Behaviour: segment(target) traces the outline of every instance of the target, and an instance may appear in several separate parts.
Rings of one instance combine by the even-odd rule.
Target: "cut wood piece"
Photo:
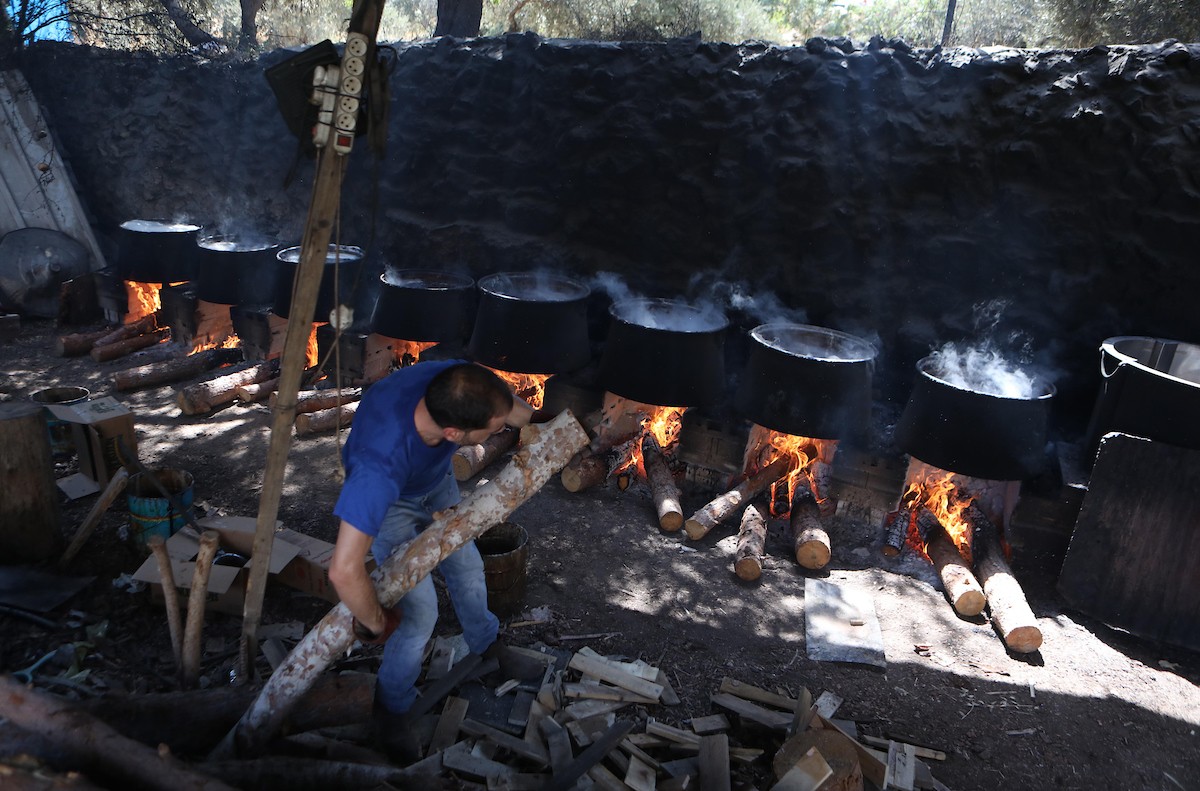
[[[607,454],[599,454],[594,452],[588,447],[578,453],[563,469],[560,476],[563,487],[570,492],[579,492],[600,484],[607,478],[609,471],[609,462]]]
[[[955,546],[941,529],[933,532],[929,538],[926,550],[940,577],[946,595],[956,612],[963,616],[970,617],[980,614],[988,601],[982,587]]]
[[[171,332],[169,328],[162,328],[104,345],[95,345],[88,354],[96,362],[105,362],[119,358],[169,339]]]
[[[767,704],[790,712],[794,711],[798,700],[763,689],[729,677],[724,677],[720,685],[719,692],[729,694],[750,701]]]
[[[278,387],[278,378],[272,378],[265,381],[247,384],[238,387],[235,391],[235,395],[236,399],[244,403],[252,403],[267,399]]]
[[[129,477],[128,471],[123,467],[117,470],[84,520],[77,529],[70,543],[57,563],[60,568],[65,567],[75,556],[86,542],[100,521],[104,514],[127,485]]]
[[[705,791],[730,791],[731,787],[730,761],[728,736],[724,733],[701,737],[698,760],[699,768],[699,787]]]
[[[482,444],[459,447],[452,457],[452,467],[455,478],[461,482],[469,480],[506,452],[516,446],[520,434],[509,426],[497,433],[490,435]]]
[[[977,568],[988,606],[991,622],[1009,649],[1017,653],[1031,653],[1039,650],[1043,639],[1041,630],[1020,585],[1004,558],[1002,550],[996,541],[984,542],[983,552],[977,552]]]
[[[242,351],[238,349],[211,349],[187,356],[163,362],[148,364],[116,372],[113,377],[115,390],[128,391],[160,385],[192,378],[217,367],[242,361]]]
[[[820,525],[820,509],[810,491],[802,489],[797,494],[793,501],[789,518],[796,560],[802,567],[812,570],[819,570],[827,565],[831,557],[831,543],[828,534]]]
[[[83,333],[77,333],[59,336],[56,342],[55,349],[57,355],[67,357],[84,355],[89,353],[98,340],[108,335],[112,330],[107,328],[101,330]]]
[[[820,752],[814,747],[808,750],[779,780],[770,791],[816,791],[820,788],[827,788],[822,784],[833,776],[833,771]]]
[[[767,466],[745,480],[732,490],[721,495],[693,514],[686,522],[684,527],[690,540],[698,540],[708,534],[712,528],[721,523],[734,514],[742,506],[747,503],[773,483],[787,475],[794,461],[789,457],[785,456],[776,459]]]
[[[661,697],[663,690],[661,685],[646,680],[613,666],[606,662],[595,659],[582,653],[577,652],[572,657],[568,665],[569,668],[597,678],[632,692],[637,695],[657,701]]]
[[[314,391],[305,391],[298,394],[294,412],[298,415],[333,408],[359,400],[362,396],[362,388],[344,388],[340,390],[333,389]],[[278,392],[271,394],[268,399],[270,408],[274,411],[277,406]]]
[[[792,715],[767,709],[743,699],[726,693],[712,694],[711,699],[713,703],[734,713],[744,719],[759,723],[772,729],[785,730],[789,727],[792,721]]]
[[[507,466],[486,484],[476,488],[469,498],[438,517],[413,540],[398,548],[379,570],[376,591],[382,605],[390,608],[450,554],[506,518],[537,491],[587,440],[587,434],[568,410],[540,427],[533,441],[517,452]],[[324,668],[353,644],[352,614],[344,602],[335,606],[298,644],[285,664],[274,672],[257,699],[216,751],[218,755],[247,755],[259,753],[277,731],[288,713]]]
[[[634,791],[655,791],[656,786],[654,770],[638,756],[630,756],[630,761],[623,780],[624,784]]]
[[[339,408],[331,408],[297,415],[295,419],[295,432],[297,436],[307,436],[317,433],[345,427],[351,425],[355,412],[360,402],[355,401],[344,405]]]
[[[233,791],[232,787],[216,779],[191,771],[166,754],[121,735],[110,726],[60,699],[24,686],[8,675],[0,675],[0,697],[4,702],[4,717],[19,727],[43,737],[55,745],[64,763],[89,767],[89,775],[106,778],[105,787],[171,789],[182,791]]]
[[[913,791],[914,787],[916,769],[915,764],[916,757],[914,753],[915,748],[911,745],[890,742],[888,746],[887,763],[887,773],[884,788],[893,789],[900,791]]]
[[[469,707],[469,702],[462,698],[451,696],[446,699],[442,712],[435,727],[434,732],[428,750],[429,755],[446,749],[456,742],[458,733]]]
[[[752,504],[747,507],[742,516],[737,542],[734,565],[735,574],[741,579],[748,581],[756,580],[761,576],[763,560],[765,556],[766,526],[766,519],[761,509]]]
[[[642,454],[648,482],[655,505],[661,529],[668,532],[677,532],[683,525],[683,516],[679,489],[658,443],[653,434],[647,432],[642,439]]]
[[[177,397],[177,404],[184,415],[202,414],[211,411],[216,407],[234,401],[239,387],[276,378],[277,366],[274,362],[263,362],[222,374],[208,380],[190,385],[181,389]]]

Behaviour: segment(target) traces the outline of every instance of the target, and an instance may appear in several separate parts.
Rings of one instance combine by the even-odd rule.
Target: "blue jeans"
[[[377,678],[376,701],[394,713],[405,713],[416,701],[417,693],[414,685],[419,675],[425,647],[433,632],[438,616],[438,603],[434,582],[427,575],[400,599],[402,622],[385,645],[382,662]],[[440,563],[437,569],[443,577],[467,645],[472,652],[481,654],[494,642],[498,633],[499,621],[487,608],[487,591],[482,558],[473,541],[461,547]],[[449,469],[445,478],[434,490],[423,496],[400,499],[390,506],[372,546],[372,552],[378,564],[382,564],[397,546],[414,538],[432,522],[434,513],[452,506],[460,501],[457,483]]]

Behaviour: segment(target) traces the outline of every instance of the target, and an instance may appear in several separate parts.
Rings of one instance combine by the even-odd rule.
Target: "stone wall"
[[[1199,342],[1197,241],[1200,236],[1200,45],[1165,44],[1065,52],[952,50],[910,51],[900,42],[813,41],[799,48],[702,43],[692,38],[648,45],[549,40],[528,34],[494,39],[428,41],[397,47],[386,153],[380,160],[356,149],[344,194],[341,239],[368,247],[379,265],[456,269],[474,275],[548,267],[585,277],[613,271],[635,292],[653,296],[727,297],[717,282],[736,283],[757,302],[733,311],[738,331],[777,314],[859,334],[879,344],[877,406],[885,425],[907,398],[916,360],[940,343],[974,338],[979,304],[1000,299],[1004,307],[985,333],[1003,346],[1024,345],[1035,367],[1057,382],[1056,435],[1081,431],[1098,386],[1098,345],[1112,335],[1145,334]],[[46,110],[100,234],[133,217],[185,217],[232,230],[251,226],[296,244],[305,219],[313,168],[305,161],[285,187],[296,151],[262,71],[291,53],[275,52],[249,64],[167,60],[54,44],[38,44],[19,63]]]

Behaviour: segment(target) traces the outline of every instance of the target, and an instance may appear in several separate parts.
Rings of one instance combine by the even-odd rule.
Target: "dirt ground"
[[[1030,550],[1013,561],[1045,637],[1040,653],[1010,655],[986,621],[957,618],[928,574],[907,563],[884,568],[875,529],[862,511],[845,506],[832,524],[834,559],[822,577],[871,597],[881,625],[887,668],[810,661],[805,648],[805,575],[791,559],[779,525],[771,526],[768,563],[758,583],[742,583],[731,572],[734,527],[722,526],[698,543],[658,530],[649,494],[637,485],[623,492],[613,485],[576,494],[566,493],[556,477],[511,517],[531,535],[526,608],[545,607],[554,615],[548,623],[504,627],[511,643],[593,648],[603,654],[640,657],[665,669],[682,702],[676,707],[652,707],[651,716],[675,725],[719,710],[708,700],[726,676],[769,689],[831,691],[845,700],[835,716],[856,722],[860,733],[903,739],[946,752],[946,760],[932,762],[933,775],[953,789],[1200,789],[1200,656],[1140,640],[1067,610],[1054,591],[1057,560]],[[0,612],[0,668],[13,673],[66,644],[88,643],[73,653],[84,675],[63,683],[65,663],[50,662],[36,677],[35,686],[71,698],[173,690],[169,641],[161,606],[119,584],[144,558],[123,535],[129,516],[122,498],[109,512],[67,573],[96,579],[64,606],[47,614],[51,628]],[[0,347],[0,391],[17,400],[47,386],[84,385],[95,395],[113,394],[135,412],[142,463],[185,469],[194,474],[196,500],[207,514],[255,515],[269,430],[266,406],[231,405],[207,416],[181,417],[173,397],[180,384],[116,395],[111,374],[137,360],[101,364],[53,355],[53,322],[26,322],[19,339]],[[291,529],[332,541],[335,527],[330,511],[338,491],[335,436],[295,440],[279,519]],[[213,615],[207,622],[203,685],[228,684],[241,624],[231,616]],[[316,623],[329,605],[275,585],[268,591],[264,624]],[[94,496],[61,505],[61,528],[68,537],[95,500]],[[746,779],[763,789],[772,783],[765,759]],[[704,505],[706,493],[687,491],[684,513]],[[442,635],[459,631],[448,607],[438,627]]]

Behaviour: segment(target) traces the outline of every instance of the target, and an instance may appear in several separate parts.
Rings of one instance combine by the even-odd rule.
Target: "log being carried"
[[[449,555],[507,517],[545,484],[588,440],[587,434],[568,410],[538,429],[532,441],[515,454],[507,467],[460,504],[442,514],[414,540],[396,550],[376,574],[376,592],[382,606],[390,608]],[[213,753],[213,760],[258,755],[275,735],[291,709],[327,666],[354,643],[351,610],[343,603],[334,607],[301,641],[270,678],[251,707]]]

